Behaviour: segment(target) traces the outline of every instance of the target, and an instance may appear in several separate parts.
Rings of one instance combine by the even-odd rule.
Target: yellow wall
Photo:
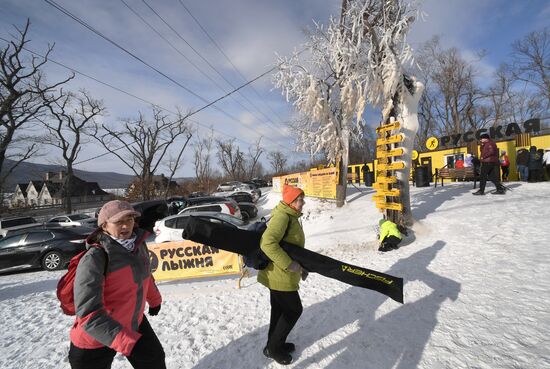
[[[506,150],[510,162],[509,173],[509,180],[519,180],[518,174],[516,168],[516,152],[521,148],[525,148],[529,151],[530,146],[535,146],[539,149],[550,148],[550,135],[543,135],[539,136],[531,136],[531,144],[528,146],[523,146],[515,147],[515,139],[505,141],[495,142],[499,151]],[[419,162],[421,162],[421,158],[432,157],[432,175],[435,174],[435,170],[444,167],[446,163],[445,163],[444,159],[446,155],[457,154],[462,153],[466,156],[467,150],[466,146],[456,148],[430,151],[419,153]],[[478,146],[476,155],[479,157],[479,144]]]
[[[497,142],[497,147],[500,151],[505,150],[509,158],[510,163],[509,172],[509,181],[519,180],[516,168],[516,152],[521,148],[525,148],[528,150],[531,146],[535,146],[539,149],[543,149],[550,148],[550,134],[530,137],[531,142],[529,146],[525,146],[515,147],[515,139]],[[421,163],[421,159],[424,158],[431,157],[432,163],[432,175],[435,175],[435,170],[444,167],[446,164],[444,160],[446,155],[463,153],[465,157],[468,149],[464,146],[455,148],[423,152],[419,153],[418,161]],[[348,165],[351,170],[351,176],[354,183],[364,183],[363,173],[361,169],[364,163]],[[378,165],[376,160],[373,162],[367,163],[371,172]],[[479,158],[479,145],[478,145],[476,154]],[[358,172],[359,177],[356,176]]]

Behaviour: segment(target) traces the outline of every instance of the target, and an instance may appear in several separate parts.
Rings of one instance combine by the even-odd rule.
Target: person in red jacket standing
[[[486,186],[487,178],[495,185],[496,191],[492,194],[505,194],[505,188],[501,183],[499,178],[500,176],[500,171],[499,152],[495,142],[491,140],[489,135],[487,133],[480,135],[480,146],[481,144],[480,155],[481,166],[480,173],[480,189],[472,195],[484,195]]]
[[[502,179],[503,183],[508,181],[509,171],[509,167],[510,161],[509,163],[509,158],[506,151],[502,150],[500,158],[500,164],[502,171]]]
[[[161,344],[144,314],[145,303],[149,304],[149,315],[155,316],[159,313],[162,299],[151,272],[148,250],[144,241],[148,233],[136,227],[134,218],[141,215],[128,202],[116,200],[107,203],[102,207],[98,215],[98,229],[87,238],[88,250],[78,264],[74,284],[74,299],[76,318],[70,333],[69,361],[72,369],[109,369],[117,352],[126,356],[134,369],[165,369],[165,354]]]

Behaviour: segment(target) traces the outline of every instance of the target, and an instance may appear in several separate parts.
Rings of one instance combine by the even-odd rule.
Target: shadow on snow
[[[346,368],[358,363],[365,367],[369,362],[371,367],[379,369],[394,368],[413,368],[418,365],[425,347],[437,323],[437,314],[443,302],[447,299],[456,300],[461,288],[459,283],[429,271],[427,267],[446,243],[438,240],[435,244],[397,262],[387,273],[403,277],[406,282],[421,281],[431,288],[431,293],[415,301],[400,305],[380,317],[376,317],[376,310],[389,299],[382,295],[356,287],[350,287],[342,293],[306,308],[288,340],[296,343],[298,350],[294,355],[296,361],[291,367],[296,368],[306,368],[313,363],[326,362],[323,367],[337,369]],[[263,356],[262,351],[266,340],[268,325],[266,324],[209,354],[194,366],[195,369],[218,368],[229,368],[231,364],[227,361],[227,357],[241,356],[248,358],[242,363],[248,367],[262,368],[273,362]],[[355,331],[344,335],[339,339],[323,339],[330,335],[343,335],[337,331],[352,324]],[[309,350],[308,356],[303,359],[301,353],[305,350]],[[258,363],[253,367],[245,362]],[[301,294],[308,294],[307,289],[303,289]],[[265,297],[267,305],[268,295],[266,290]],[[405,299],[407,298],[405,283]]]

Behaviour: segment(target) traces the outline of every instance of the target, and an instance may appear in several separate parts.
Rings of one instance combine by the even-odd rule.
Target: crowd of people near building
[[[546,180],[550,180],[550,148],[543,149],[539,149],[535,146],[531,146],[529,150],[521,147],[516,154],[516,165],[520,180],[524,182],[538,182]]]

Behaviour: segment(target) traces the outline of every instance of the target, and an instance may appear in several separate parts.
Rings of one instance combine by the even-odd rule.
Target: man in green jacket
[[[270,290],[271,313],[267,344],[263,351],[264,355],[273,359],[284,366],[292,362],[291,352],[295,351],[295,344],[286,341],[288,335],[298,321],[303,309],[298,291],[300,279],[305,280],[307,272],[280,247],[279,242],[283,240],[299,247],[305,247],[305,236],[299,220],[304,203],[304,192],[296,187],[284,185],[283,190],[283,199],[272,211],[270,220],[266,229],[262,236],[260,246],[263,251],[271,261],[266,268],[258,272],[257,280]]]
[[[378,250],[385,252],[390,251],[399,247],[398,244],[401,242],[402,238],[401,234],[396,224],[388,220],[382,219],[379,222],[380,229],[380,233],[379,237],[380,245]]]

